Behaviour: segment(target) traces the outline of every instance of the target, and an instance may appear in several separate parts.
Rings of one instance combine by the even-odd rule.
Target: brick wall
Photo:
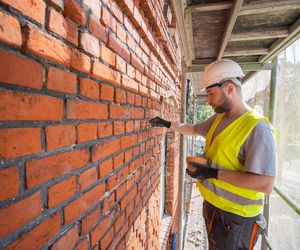
[[[160,143],[165,130],[150,128],[147,120],[157,114],[179,120],[179,108],[160,97],[168,90],[172,90],[174,96],[180,100],[181,56],[180,49],[168,32],[169,27],[163,15],[164,1],[113,0],[0,0],[0,249],[69,249],[74,247],[78,249],[159,249],[160,221]],[[179,138],[175,136],[169,159],[171,172],[169,180],[172,186],[168,193],[171,199],[167,208],[173,217],[173,231],[177,230],[178,162]]]

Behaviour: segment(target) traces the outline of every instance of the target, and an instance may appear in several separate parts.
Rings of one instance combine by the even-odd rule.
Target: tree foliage
[[[187,118],[189,123],[200,123],[204,121],[208,118],[214,114],[214,112],[212,108],[207,104],[197,104],[197,101],[195,104],[196,111],[195,113],[196,117],[194,122],[193,118],[194,113],[193,106],[194,103],[193,100],[194,97],[192,88],[191,88],[188,94],[188,102],[187,113],[188,111]]]

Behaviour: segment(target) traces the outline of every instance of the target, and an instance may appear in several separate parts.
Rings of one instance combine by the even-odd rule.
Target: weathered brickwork
[[[166,203],[160,205],[161,141],[166,130],[150,128],[148,120],[159,113],[169,119],[179,120],[180,107],[161,97],[169,90],[180,103],[181,67],[181,55],[179,47],[169,35],[168,26],[171,22],[170,9],[167,18],[163,15],[164,1],[143,0],[0,0],[0,249],[160,249],[160,206],[165,206],[165,211],[173,217],[173,233],[178,231],[179,136],[173,133],[169,148],[166,197]]]

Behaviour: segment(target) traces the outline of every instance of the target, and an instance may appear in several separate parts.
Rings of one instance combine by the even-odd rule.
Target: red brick
[[[1,0],[2,3],[7,4],[11,6],[21,12],[25,15],[29,17],[42,24],[44,24],[45,18],[46,3],[42,0],[25,0],[21,1],[9,0]]]
[[[115,94],[115,101],[121,103],[126,103],[126,92],[124,90],[120,89],[116,89]]]
[[[82,101],[78,100],[68,100],[67,105],[67,119],[106,119],[108,116],[107,105],[93,102]]]
[[[110,65],[114,67],[115,67],[116,63],[116,57],[114,53],[115,52],[113,52],[108,48],[104,45],[102,45],[101,48],[101,59],[106,62]]]
[[[42,89],[42,65],[39,64],[32,60],[29,60],[23,57],[15,55],[5,51],[0,50],[0,81],[4,83],[12,84],[38,89]],[[27,73],[30,72],[30,74]]]
[[[138,136],[138,142],[142,142],[147,140],[149,137],[149,136],[148,132],[143,132],[145,133],[139,133]]]
[[[111,2],[110,6],[109,7],[113,15],[117,18],[120,23],[123,23],[123,14],[122,10],[119,7],[116,2]]]
[[[51,67],[49,67],[47,77],[47,89],[48,89],[64,93],[76,94],[77,82],[77,78],[75,74],[70,72],[61,70],[57,68]]]
[[[81,225],[81,234],[84,234],[88,232],[97,222],[100,217],[100,211],[98,207],[96,207],[93,211],[82,220]]]
[[[69,47],[57,39],[45,33],[41,32],[37,29],[30,25],[26,25],[24,29],[24,35],[27,39],[24,47],[25,51],[32,53],[38,56],[57,63],[76,69],[85,73],[90,73],[91,63],[90,58],[79,51],[75,49]]]
[[[120,4],[124,9],[127,14],[132,15],[133,13],[134,4],[132,0],[117,0],[118,4]]]
[[[147,107],[148,107],[148,101],[150,102],[151,100],[150,99],[148,100],[148,98],[144,97],[142,99],[142,106]],[[153,116],[152,114],[151,118]]]
[[[116,169],[120,167],[120,166],[124,164],[124,153],[121,153],[119,154],[113,158],[114,165],[114,169]]]
[[[102,83],[101,88],[100,98],[101,100],[114,101],[114,88],[112,86],[104,85]]]
[[[109,159],[104,161],[99,164],[99,174],[100,178],[102,178],[106,176],[112,172],[113,170],[113,163],[112,158]]]
[[[127,35],[125,30],[122,26],[118,24],[117,27],[117,38],[118,36],[120,40],[124,43],[128,42],[126,41]]]
[[[121,106],[119,105],[115,105],[111,104],[109,108],[110,112],[110,118],[123,119],[127,118],[127,119],[131,118],[132,108],[128,107]]]
[[[142,57],[142,52],[143,52],[141,48],[140,49],[139,45],[136,45],[135,50],[134,50],[137,56],[137,57],[141,59]]]
[[[102,123],[98,123],[98,138],[102,138],[112,136],[113,134],[113,127],[112,122],[100,122]]]
[[[105,43],[107,43],[108,39],[108,32],[106,28],[97,20],[92,16],[91,15],[90,22],[90,26],[89,24],[90,32],[94,35],[99,39]]]
[[[99,93],[100,93],[99,89],[100,85],[96,82],[91,80],[91,79],[86,78],[82,78],[81,80],[80,78],[80,94],[89,98],[98,99],[99,99]]]
[[[147,55],[149,56],[151,51],[150,49],[143,39],[140,40],[140,45],[143,50],[146,54]]]
[[[114,135],[123,134],[125,131],[125,123],[121,121],[117,121],[115,122],[114,123]]]
[[[84,33],[81,33],[80,44],[81,48],[91,55],[98,57],[100,56],[100,52],[99,41],[97,38],[90,34],[86,32],[82,32]]]
[[[61,11],[64,9],[64,4],[63,0],[49,0],[49,4],[53,6],[56,10]]]
[[[120,56],[116,55],[116,68],[117,70],[123,72],[121,73],[126,73],[126,64],[125,60],[123,60]]]
[[[89,161],[89,152],[85,150],[75,150],[73,151],[67,152],[32,161],[26,163],[26,179],[27,187],[31,188],[49,180],[57,178],[65,174],[80,168],[86,165]]]
[[[46,130],[46,144],[47,150],[52,150],[54,149],[72,145],[75,144],[75,138],[76,134],[75,127],[72,125],[58,125],[56,126],[50,126],[46,127],[45,132]]]
[[[116,231],[117,233],[120,229],[121,228],[124,226],[124,227],[126,226],[125,219],[125,212],[123,212],[116,220],[114,224],[115,233]]]
[[[80,192],[89,186],[97,180],[97,172],[95,167],[94,167],[85,171],[79,175],[78,179],[79,187]]]
[[[132,212],[134,208],[134,201],[133,201],[129,203],[126,207],[125,211],[126,217],[129,217]]]
[[[2,12],[0,12],[1,27],[0,32],[0,42],[3,43],[8,44],[17,48],[20,48],[22,44],[22,40],[21,29],[20,25],[17,19],[13,17]]]
[[[118,38],[111,34],[109,34],[108,45],[108,47],[114,51],[118,54],[124,59],[128,62],[130,61],[130,53],[128,49],[118,40]]]
[[[56,214],[52,216],[47,218],[36,226],[36,227],[20,237],[15,241],[12,244],[8,245],[7,249],[40,249],[53,237],[59,232],[60,228],[60,215],[61,214],[57,213]],[[20,209],[24,210],[24,207]]]
[[[61,14],[52,8],[51,7],[50,13],[48,30],[52,31],[70,42],[76,46],[78,46],[78,30],[75,24],[71,23],[70,21],[65,19]]]
[[[102,80],[118,85],[120,85],[120,73],[111,69],[103,64],[95,61],[93,61],[92,74],[94,77],[100,80]]]
[[[131,65],[141,72],[144,73],[144,64],[142,62],[136,55],[132,54],[131,57]]]
[[[93,140],[97,139],[97,124],[93,123],[82,123],[77,126],[78,138],[78,143],[81,143],[86,141]]]
[[[100,245],[101,249],[108,249],[108,248],[110,245],[113,238],[114,233],[113,232],[113,228],[111,228],[102,239],[100,242]]]
[[[139,41],[143,41],[144,40],[140,38],[140,35],[136,28],[134,27],[132,22],[133,20],[133,19],[132,17],[130,21],[128,18],[124,18],[124,25],[129,33],[130,33],[136,42],[139,43]]]
[[[125,88],[132,90],[136,92],[138,91],[139,85],[136,81],[124,75],[122,77],[122,86]]]
[[[78,50],[74,49],[72,49],[71,53],[70,66],[75,69],[79,71],[83,72],[87,74],[90,74],[91,67],[91,63],[90,58],[86,56],[86,55],[82,53]]]
[[[127,36],[127,42],[126,42],[129,48],[133,51],[135,51],[136,45],[136,43],[133,37],[129,36]]]
[[[122,198],[121,203],[120,201],[121,209],[121,210],[125,209],[130,202],[131,201],[133,200],[137,193],[137,190],[135,186],[127,195],[126,193],[126,196]]]
[[[104,194],[105,190],[105,185],[106,184],[102,183],[97,186],[80,196],[75,200],[67,205],[64,209],[65,220],[65,224],[67,224],[73,221],[78,217],[89,209],[98,201],[99,201]]]
[[[65,0],[65,4],[64,8],[63,15],[66,16],[76,23],[80,25],[85,25],[86,23],[86,11],[78,4],[76,0]]]
[[[107,8],[103,7],[102,6],[102,11],[101,20],[102,24],[108,27],[113,30],[115,34],[116,32],[116,21],[115,19],[108,10]]]
[[[121,141],[121,149],[126,149],[124,148],[130,147],[136,144],[137,142],[137,135],[135,134],[136,135],[131,135],[125,136],[120,139]]]
[[[127,103],[130,104],[134,104],[135,102],[134,97],[135,99],[135,95],[133,93],[129,92],[126,93],[127,99]]]
[[[102,220],[95,228],[91,233],[91,243],[93,247],[97,242],[111,226],[112,225],[113,217],[113,213],[110,213],[108,216],[103,219]],[[104,247],[103,249],[105,249]]]
[[[63,101],[59,99],[51,97],[25,93],[8,91],[0,91],[0,121],[10,120],[8,121],[22,120],[26,121],[33,120],[39,120],[58,121],[62,119],[63,113]]]
[[[128,167],[126,167],[120,170],[109,178],[107,181],[107,185],[108,191],[112,190],[113,189],[118,185],[123,182],[126,177],[127,177],[128,173]],[[126,191],[126,186],[127,185],[123,185],[119,187],[116,194],[117,196],[117,200],[119,200],[121,192],[122,193],[125,189]],[[125,184],[125,182],[123,183]]]
[[[146,87],[140,84],[138,86],[138,90],[140,94],[147,96],[149,96],[149,89]]]
[[[79,241],[75,248],[77,250],[84,250],[89,249],[89,245],[88,234],[86,237]]]
[[[118,152],[120,149],[120,139],[114,139],[116,140],[106,141],[97,145],[94,149],[92,153],[92,161],[94,162],[111,154]]]
[[[134,130],[136,131],[140,130],[140,121],[134,121]]]
[[[133,79],[135,76],[135,68],[133,67],[129,64],[127,66],[127,75],[130,76],[128,77]]]
[[[19,173],[17,168],[15,167],[11,167],[4,169],[0,170],[0,200],[4,200],[15,196],[19,193]]]
[[[117,236],[114,236],[114,238],[111,244],[112,249],[119,250],[125,249],[126,248],[125,245],[126,243],[124,242],[127,242],[125,238],[125,232],[129,231],[128,230],[128,223],[126,223],[126,227],[122,227],[122,229],[118,234]],[[153,246],[150,242],[149,245],[149,246]],[[157,247],[153,249],[159,249],[159,247]],[[156,237],[155,240],[157,239]]]
[[[91,0],[83,0],[83,3],[87,5],[88,7],[97,18],[100,18],[101,14],[101,7],[99,3],[99,1]]]
[[[122,184],[117,187],[116,192],[116,199],[118,202],[121,198],[122,197],[123,197],[127,190],[126,187],[126,183],[124,182]],[[118,179],[118,182],[124,181],[123,180],[125,177],[121,178],[120,176]],[[123,169],[118,172],[118,173],[122,171],[123,171]]]
[[[68,199],[76,193],[76,181],[75,177],[72,177],[52,186],[49,188],[48,189],[48,208],[52,208],[67,200]]]
[[[149,79],[153,81],[155,77],[154,78],[154,73],[147,67],[145,67],[145,74]]]
[[[126,133],[134,131],[133,121],[127,121],[126,124]]]
[[[148,82],[148,80],[147,76],[143,75],[142,74],[142,78],[141,83],[145,86],[147,86]]]
[[[135,75],[135,79],[140,83],[142,79],[142,75],[140,71],[138,70],[136,70]]]
[[[142,52],[142,57],[141,58],[145,65],[145,67],[149,67],[150,60],[147,54],[143,51]]]
[[[134,18],[133,18],[136,24],[140,26],[141,29],[142,27],[142,16],[140,11],[139,8],[135,7],[134,8]]]
[[[142,97],[139,95],[135,95],[135,105],[137,106],[141,106],[142,102]]]
[[[8,128],[6,129],[0,129],[0,145],[2,145],[0,148],[0,159],[9,159],[22,156],[42,152],[41,139],[41,133],[40,128]]]
[[[25,50],[45,59],[59,63],[68,66],[70,65],[71,55],[71,49],[60,41],[47,34],[42,32],[34,27],[27,24],[24,29],[27,39],[25,46]]]
[[[68,231],[57,241],[56,241],[51,249],[53,250],[68,249],[72,249],[75,245],[79,239],[79,236],[78,227],[75,223],[75,226]]]
[[[0,229],[0,237],[2,238],[7,235],[13,232],[17,229],[25,225],[35,218],[41,214],[42,203],[41,196],[40,192],[36,192],[36,193],[17,202],[5,208],[1,208],[0,213],[0,222],[1,220]],[[27,211],[22,213],[19,211]]]
[[[132,150],[131,149],[125,152],[125,162],[127,162],[131,160],[132,158]],[[126,124],[126,128],[127,126],[128,121]],[[126,132],[128,132],[127,130]]]

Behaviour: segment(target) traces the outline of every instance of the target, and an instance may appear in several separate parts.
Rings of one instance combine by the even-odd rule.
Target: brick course
[[[168,36],[166,23],[159,26],[154,17],[157,16],[160,23],[164,22],[161,10],[154,1],[122,0],[28,0],[20,1],[0,0],[0,40],[1,44],[0,57],[0,236],[0,249],[62,249],[66,248],[87,249],[125,249],[132,247],[136,249],[159,249],[160,221],[160,197],[161,139],[165,130],[150,128],[147,120],[160,112],[167,118],[178,120],[178,109],[171,105],[168,109],[159,97],[172,86],[176,92],[180,92],[180,69],[177,64],[181,61]],[[178,156],[179,140],[177,136],[169,146],[178,150],[169,151],[168,170],[170,190],[167,191],[165,208],[174,218],[174,230],[178,231],[176,225],[178,188]],[[158,33],[163,40],[157,38]]]

